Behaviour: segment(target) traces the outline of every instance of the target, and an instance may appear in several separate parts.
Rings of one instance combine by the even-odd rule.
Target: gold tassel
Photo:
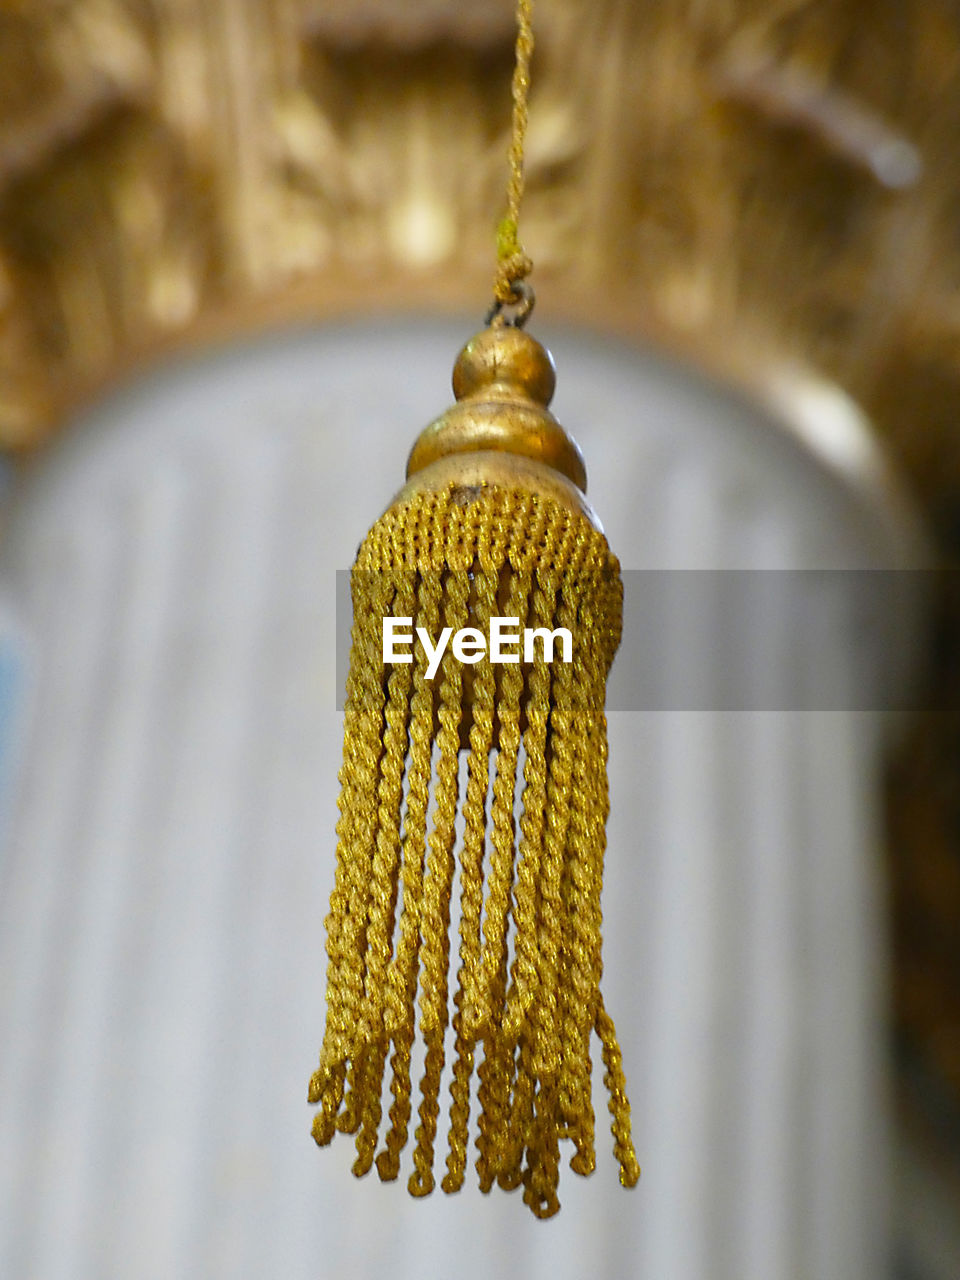
[[[376,1166],[382,1180],[396,1179],[412,1121],[412,1058],[418,1025],[425,1052],[409,1191],[419,1197],[432,1191],[442,1078],[452,1032],[453,1054],[444,1192],[456,1192],[465,1181],[473,1076],[477,1073],[477,1170],[481,1189],[524,1187],[524,1200],[539,1218],[557,1212],[561,1141],[573,1143],[571,1167],[584,1176],[595,1168],[591,1035],[600,1038],[620,1182],[631,1187],[638,1179],[619,1045],[601,997],[601,891],[607,810],[605,680],[620,639],[622,594],[619,566],[584,495],[586,477],[579,449],[547,410],[556,381],[550,354],[517,326],[496,323],[467,343],[453,372],[457,403],[421,434],[409,458],[407,483],[361,545],[352,576],[354,623],[346,705],[336,876],[328,918],[327,1030],[308,1098],[319,1106],[312,1134],[324,1146],[338,1130],[356,1135],[356,1175]],[[410,619],[432,639],[471,626],[486,637],[493,617],[518,619],[519,629],[568,630],[572,637],[571,662],[547,653],[541,636],[529,661],[461,663],[449,645],[432,680],[425,648],[415,642],[409,663],[384,661],[384,617]],[[455,869],[459,874],[459,958],[450,1013],[450,925]],[[391,1101],[379,1155],[384,1076],[389,1064]],[[466,753],[463,795],[459,756]]]

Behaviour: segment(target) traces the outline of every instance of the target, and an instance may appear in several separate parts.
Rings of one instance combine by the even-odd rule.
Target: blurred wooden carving
[[[336,47],[349,47],[378,42],[392,49],[423,48],[446,42],[464,46],[505,48],[512,50],[515,26],[514,6],[510,0],[473,0],[466,6],[459,0],[424,0],[411,4],[409,0],[318,0],[313,4],[304,4],[306,30]]]
[[[32,446],[76,400],[158,345],[290,316],[415,303],[483,307],[503,175],[512,18],[508,0],[463,6],[448,0],[361,0],[332,4],[301,0],[52,0],[5,4],[0,13],[0,435],[8,446]],[[960,185],[953,144],[960,122],[960,37],[946,5],[857,0],[761,3],[637,6],[622,0],[543,0],[529,159],[530,187],[526,232],[544,300],[600,326],[680,332],[703,350],[728,347],[735,332],[745,349],[809,361],[849,388],[873,413],[921,485],[928,489],[960,471],[952,441],[952,395],[927,403],[918,371],[934,365],[951,392],[957,385],[959,259],[952,216]]]

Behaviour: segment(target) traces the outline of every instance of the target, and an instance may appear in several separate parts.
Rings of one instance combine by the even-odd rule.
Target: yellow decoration
[[[312,1132],[326,1145],[337,1129],[357,1135],[356,1175],[371,1169],[380,1130],[383,1074],[392,1048],[390,1125],[376,1165],[383,1180],[396,1178],[411,1116],[411,1056],[418,1023],[426,1048],[410,1192],[431,1192],[441,1076],[446,1056],[451,902],[455,855],[459,854],[460,958],[452,1021],[455,1043],[445,1192],[461,1188],[467,1158],[470,1087],[479,1049],[478,1177],[482,1188],[524,1186],[524,1198],[538,1217],[556,1213],[561,1139],[573,1140],[573,1170],[585,1175],[595,1168],[590,1037],[600,1037],[620,1180],[630,1186],[638,1179],[619,1046],[601,998],[601,887],[607,811],[605,680],[620,639],[622,594],[619,566],[575,478],[584,477],[579,451],[545,407],[554,387],[550,355],[522,331],[506,326],[481,332],[463,351],[454,374],[459,403],[424,431],[411,453],[410,482],[366,536],[352,574],[354,625],[347,697],[336,881],[328,921],[328,1016],[320,1066],[310,1083],[310,1100],[321,1105]],[[432,637],[473,624],[486,634],[492,616],[516,617],[521,628],[567,628],[573,636],[572,662],[548,661],[541,643],[531,663],[462,665],[448,646],[435,680],[427,680],[427,654],[415,646],[413,664],[387,665],[383,653],[383,618],[409,617]],[[521,743],[524,757],[519,833],[514,821]],[[468,749],[465,793],[459,795],[461,745]],[[455,836],[458,804],[464,833]]]
[[[601,999],[601,892],[608,802],[605,683],[621,634],[622,592],[619,565],[585,496],[586,474],[580,450],[548,410],[556,378],[550,353],[521,329],[534,304],[518,227],[530,52],[530,0],[519,0],[509,209],[498,234],[499,269],[489,327],[466,344],[453,371],[456,404],[423,431],[411,450],[405,485],[362,543],[352,574],[354,624],[346,706],[336,876],[328,918],[327,1028],[308,1098],[319,1107],[312,1135],[323,1146],[339,1131],[356,1135],[355,1174],[397,1179],[411,1123],[415,1051],[424,1050],[410,1192],[417,1197],[433,1191],[441,1086],[451,1030],[453,1054],[445,1192],[459,1191],[466,1175],[473,1076],[477,1074],[477,1168],[481,1190],[524,1188],[523,1198],[538,1218],[557,1213],[561,1141],[573,1142],[572,1169],[583,1176],[595,1169],[591,1036],[600,1039],[615,1155],[625,1187],[639,1179],[617,1033]],[[448,645],[434,678],[422,643],[405,663],[385,660],[384,621],[404,618],[432,639],[471,626],[485,636],[496,617],[545,634],[563,627],[572,639],[569,662],[540,646],[501,665],[488,652],[466,665]],[[451,1015],[450,910],[459,873],[459,959]],[[380,1152],[384,1078],[389,1061],[391,1105]]]

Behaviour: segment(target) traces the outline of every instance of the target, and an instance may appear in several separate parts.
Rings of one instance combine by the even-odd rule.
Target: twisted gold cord
[[[531,272],[533,264],[519,240],[519,219],[525,184],[524,165],[524,152],[528,118],[528,96],[530,84],[530,66],[534,44],[532,25],[532,0],[517,0],[517,34],[512,89],[513,104],[511,138],[509,153],[509,178],[507,190],[507,210],[498,227],[497,236],[498,269],[494,285],[494,296],[498,304],[516,304],[523,298],[518,286]]]
[[[463,812],[465,830],[461,855],[461,904],[459,985],[454,1000],[456,1011],[453,1018],[456,1058],[451,1094],[448,1172],[441,1185],[446,1193],[454,1192],[463,1186],[469,1139],[470,1082],[474,1066],[478,1012],[482,998],[480,994],[481,925],[483,902],[483,867],[486,816],[485,808],[489,784],[489,758],[493,743],[493,719],[496,683],[492,666],[484,663],[476,674],[473,685],[467,791]],[[474,576],[474,615],[478,628],[487,631],[491,617],[496,615],[497,572],[480,567],[490,562],[489,530],[481,530],[478,540],[478,566]]]
[[[534,1215],[549,1218],[559,1207],[560,1142],[573,1142],[572,1170],[585,1175],[595,1167],[590,1048],[592,1034],[600,1038],[614,1149],[624,1186],[639,1175],[630,1135],[629,1107],[617,1035],[601,1000],[601,892],[607,806],[604,683],[619,641],[622,595],[618,566],[603,536],[583,518],[540,496],[491,488],[464,505],[461,490],[453,486],[413,497],[381,517],[362,545],[353,574],[354,630],[347,704],[337,869],[328,922],[328,1026],[309,1097],[321,1106],[312,1128],[318,1144],[329,1143],[337,1130],[356,1134],[358,1177],[372,1168],[381,1123],[383,1078],[391,1050],[390,1123],[375,1163],[382,1180],[397,1179],[412,1117],[411,1055],[418,1028],[426,1050],[409,1191],[418,1197],[432,1191],[449,1010],[451,897],[456,863],[460,862],[460,963],[453,1001],[454,1050],[444,1191],[458,1191],[465,1178],[472,1076],[477,1073],[477,1171],[481,1189],[520,1187]],[[449,649],[434,683],[426,679],[425,651],[386,672],[381,651],[381,618],[388,613],[411,618],[431,634],[502,613],[538,628],[566,627],[573,634],[573,663],[547,662],[541,646],[533,661],[494,669],[487,658],[473,667],[470,684]],[[470,719],[465,791],[459,795],[461,722]],[[520,759],[524,761],[518,825],[514,819]],[[458,814],[464,829],[457,848]]]

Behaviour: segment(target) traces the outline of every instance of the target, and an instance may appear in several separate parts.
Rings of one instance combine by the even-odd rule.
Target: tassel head
[[[416,1196],[432,1191],[442,1075],[450,1075],[448,1151],[442,1189],[455,1192],[464,1182],[472,1095],[477,1108],[476,1165],[481,1189],[523,1187],[524,1201],[541,1218],[557,1212],[561,1141],[572,1142],[571,1168],[585,1175],[595,1167],[591,1040],[600,1037],[614,1148],[624,1186],[638,1180],[619,1045],[601,997],[601,891],[607,809],[605,680],[620,639],[622,596],[619,566],[585,497],[586,475],[580,451],[548,410],[556,379],[549,353],[519,328],[501,325],[478,334],[462,351],[453,374],[457,403],[421,433],[409,456],[407,482],[362,542],[352,576],[354,619],[346,704],[336,878],[327,922],[327,1029],[308,1097],[320,1106],[312,1132],[322,1146],[338,1131],[356,1134],[358,1177],[375,1165],[384,1181],[397,1177],[411,1122],[414,1062],[418,1062],[420,1099],[409,1189]],[[392,617],[423,639],[393,664],[385,657],[384,619]],[[499,663],[493,641],[498,620],[513,624],[519,639]],[[391,1102],[383,1141],[383,1085],[389,1067]],[[472,633],[472,651],[439,641]],[[451,931],[459,935],[458,961],[451,965]]]
[[[454,366],[453,387],[457,402],[426,428],[417,439],[407,461],[408,482],[391,505],[404,504],[414,495],[455,487],[466,490],[491,488],[530,493],[584,517],[601,534],[602,526],[586,500],[586,471],[580,449],[548,409],[557,382],[551,353],[519,327],[504,325],[480,331],[462,350]]]

